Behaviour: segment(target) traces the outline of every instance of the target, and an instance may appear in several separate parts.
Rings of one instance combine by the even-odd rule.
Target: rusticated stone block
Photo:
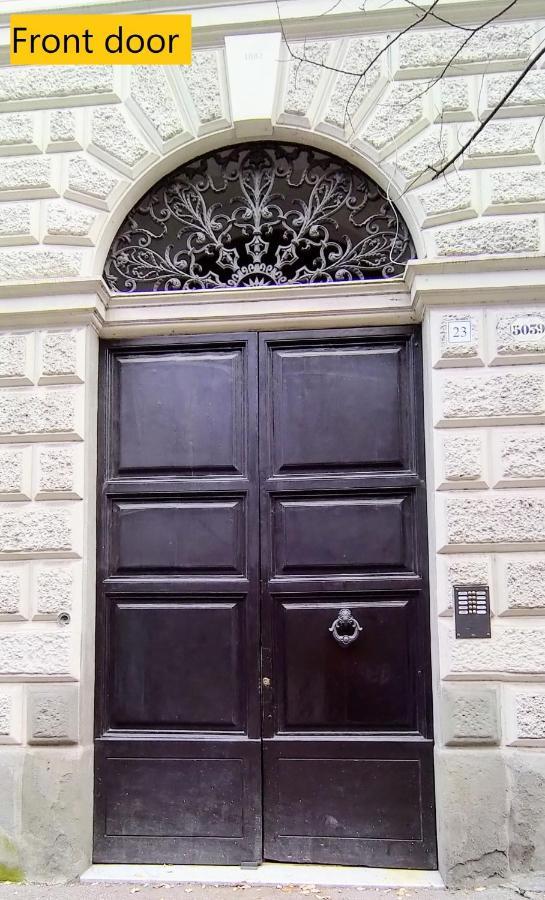
[[[97,216],[88,210],[59,201],[54,201],[48,205],[47,214],[47,234],[44,239],[45,242],[92,244],[90,233]]]
[[[496,688],[482,688],[464,689],[457,687],[444,687],[443,692],[443,711],[442,722],[444,743],[448,745],[487,744],[498,744],[500,739],[500,730],[498,708],[498,693]]]
[[[65,744],[78,743],[78,686],[69,684],[63,685],[32,685],[27,688],[27,726],[28,740],[30,744]]]
[[[511,120],[503,119],[496,122],[490,122],[487,126],[472,142],[467,150],[463,163],[464,167],[475,166],[498,165],[498,159],[505,159],[516,164],[518,157],[522,163],[540,161],[536,149],[536,140],[540,121],[532,119],[517,119]],[[459,138],[462,143],[466,142],[474,133],[474,125],[461,127]]]
[[[513,675],[545,675],[545,628],[521,627],[494,628],[492,639],[455,640],[453,633],[449,633],[447,644],[448,655],[445,659],[445,674],[463,677],[478,675],[489,677],[499,677]]]
[[[32,383],[32,372],[34,337],[34,333],[2,333],[0,337],[0,385],[23,385]]]
[[[29,106],[39,107],[63,105],[67,102],[78,104],[78,98],[84,98],[85,103],[95,96],[98,101],[113,98],[113,71],[111,66],[25,66],[4,69],[0,89],[0,103],[3,108],[8,108],[13,103]]]
[[[545,553],[503,555],[499,556],[496,562],[498,569],[498,587],[501,600],[500,605],[503,614],[540,613],[545,613]]]
[[[545,170],[533,166],[528,168],[495,171],[490,173],[490,196],[492,209],[509,204],[528,204],[545,202]]]
[[[26,500],[31,499],[31,448],[0,448],[0,500]]]
[[[545,414],[545,377],[539,372],[511,372],[503,374],[495,375],[466,376],[446,379],[443,384],[443,415],[445,424],[451,421],[471,420],[484,421],[491,419],[525,422],[543,418]]]
[[[456,53],[456,64],[481,64],[489,70],[492,61],[527,59],[531,51],[531,41],[535,28],[531,23],[510,23],[500,24],[491,24],[473,35],[471,41],[466,41],[466,33],[451,29],[423,29],[413,30],[400,39],[400,70],[422,70],[418,73],[424,76],[426,70],[442,69]]]
[[[449,158],[448,140],[441,126],[436,125],[428,128],[424,134],[411,142],[407,146],[396,152],[389,162],[395,171],[400,171],[413,187],[419,180],[430,179]]]
[[[456,748],[439,750],[436,757],[436,784],[441,810],[438,819],[438,834],[442,873],[449,887],[458,887],[467,883],[473,889],[476,884],[480,885],[488,878],[506,877],[509,873],[508,848],[509,785],[505,764],[499,749],[482,747],[471,749]]]
[[[537,218],[525,218],[519,217],[515,219],[500,218],[494,219],[490,218],[437,230],[435,238],[438,256],[464,256],[508,254],[540,251],[540,240],[539,224]]]
[[[480,495],[481,496],[455,497],[446,499],[446,522],[447,540],[446,545],[464,545],[468,546],[483,545],[490,546],[545,542],[545,500],[531,495],[521,497]]]
[[[512,872],[542,872],[545,868],[545,754],[513,749],[505,753],[510,779],[510,815],[509,819],[510,845],[509,855]]]
[[[71,389],[41,389],[21,392],[3,391],[0,406],[0,440],[20,440],[22,435],[26,439],[40,438],[49,434],[58,437],[77,437],[80,426],[77,414],[77,394]]]
[[[520,84],[505,101],[504,98],[519,76],[519,73],[505,73],[489,76],[486,80],[486,102],[489,109],[495,108],[501,102],[502,108],[535,106],[542,107],[545,103],[545,73],[541,71],[530,71],[525,75]]]
[[[25,203],[19,203],[9,204],[5,203],[0,206],[0,246],[9,245],[31,244],[38,243],[37,208]]]
[[[529,432],[524,430],[519,433],[504,435],[500,438],[499,449],[500,478],[509,482],[522,481],[540,484],[545,477],[545,436],[539,428],[538,432]]]
[[[0,677],[5,676],[28,675],[61,676],[70,674],[70,636],[69,629],[62,629],[57,632],[37,632],[21,631],[17,633],[12,632],[0,634]]]
[[[80,455],[81,446],[49,445],[40,449],[37,454],[36,467],[36,492],[35,499],[39,500],[48,499],[81,499],[82,491],[80,484],[80,476],[81,472]]]
[[[19,686],[3,685],[0,688],[0,744],[10,744],[21,743],[22,737],[22,717],[21,713],[23,706],[22,690]]]
[[[34,198],[58,196],[58,192],[53,183],[53,175],[50,157],[24,156],[21,157],[3,160],[0,169],[0,193],[6,198],[14,197],[18,199],[23,198]]]
[[[431,220],[430,224],[437,224],[441,221],[448,221],[457,218],[467,218],[471,213],[473,200],[472,195],[472,186],[471,177],[459,173],[455,178],[448,178],[446,182],[434,182],[419,193],[419,199],[427,217]],[[471,214],[476,215],[475,210]]]
[[[0,620],[15,620],[27,618],[28,582],[28,563],[0,563]]]
[[[50,118],[50,139],[52,143],[67,142],[72,142],[76,140],[76,118],[74,112],[69,109],[51,111]]]
[[[443,465],[444,485],[451,488],[456,487],[456,482],[468,482],[473,487],[479,487],[486,486],[485,458],[482,435],[478,434],[466,434],[445,437],[442,448],[443,458]]]
[[[523,309],[517,312],[499,314],[496,319],[494,336],[496,353],[493,363],[498,364],[505,362],[506,358],[513,357],[512,362],[534,362],[543,360],[545,352],[545,313],[541,310],[531,310]]]
[[[426,123],[423,117],[423,107],[422,86],[420,82],[406,82],[402,81],[393,83],[389,90],[377,105],[365,123],[361,136],[364,140],[377,150],[381,150],[389,144],[395,141],[407,132],[414,133],[419,123],[422,129]]]
[[[5,512],[0,509],[0,554],[11,556],[19,554],[40,554],[71,553],[73,549],[73,539],[72,518],[69,511],[64,508],[21,512]]]
[[[517,694],[515,698],[515,719],[517,740],[522,741],[534,741],[536,740],[545,741],[545,694],[525,691]]]
[[[73,565],[64,565],[43,564],[35,568],[33,591],[33,597],[35,605],[35,619],[45,619],[58,616],[61,612],[71,614],[75,584],[75,573]]]
[[[290,57],[288,64],[289,68],[286,97],[284,104],[284,111],[289,114],[303,116],[307,113],[314,97],[319,82],[323,72],[322,65],[326,63],[331,46],[329,41],[310,41],[296,44],[291,48],[295,58]]]
[[[81,253],[72,250],[68,251],[33,248],[21,250],[2,250],[0,257],[0,280],[8,281],[46,279],[60,278],[80,275],[82,259]]]
[[[42,334],[40,345],[40,374],[39,383],[79,383],[83,381],[84,348],[82,340],[84,332],[64,331],[49,331]]]
[[[484,555],[471,553],[471,554],[449,556],[446,558],[440,557],[437,562],[439,569],[440,580],[438,587],[438,601],[439,613],[444,615],[453,613],[453,589],[454,585],[482,584],[491,585],[492,580],[491,563],[491,557]]]

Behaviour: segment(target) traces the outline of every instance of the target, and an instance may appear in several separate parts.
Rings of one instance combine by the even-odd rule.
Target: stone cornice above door
[[[535,255],[515,258],[435,261],[414,261],[408,264],[404,277],[389,280],[313,285],[122,294],[110,292],[101,279],[79,278],[57,283],[21,282],[0,285],[0,328],[20,328],[66,324],[90,324],[104,337],[251,329],[262,330],[293,328],[341,327],[420,322],[427,307],[438,306],[545,305],[545,268],[543,257]]]

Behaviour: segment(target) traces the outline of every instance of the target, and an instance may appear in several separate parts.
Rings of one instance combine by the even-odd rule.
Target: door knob
[[[340,609],[337,617],[334,621],[329,630],[336,641],[342,646],[346,647],[355,641],[358,637],[362,629],[358,621],[354,618],[350,609],[346,608]]]

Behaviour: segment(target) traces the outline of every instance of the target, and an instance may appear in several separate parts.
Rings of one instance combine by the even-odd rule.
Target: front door
[[[408,326],[338,331],[175,337],[104,343],[102,349],[97,641],[95,862],[238,863],[268,860],[425,868],[436,866],[434,815],[425,503],[419,331]]]

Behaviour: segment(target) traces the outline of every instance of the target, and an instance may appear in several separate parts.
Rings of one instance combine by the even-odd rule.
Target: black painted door
[[[102,348],[101,472],[97,660],[95,861],[233,863],[265,859],[386,866],[435,867],[425,509],[419,333],[412,328],[262,334],[254,335],[182,337],[109,343]]]

